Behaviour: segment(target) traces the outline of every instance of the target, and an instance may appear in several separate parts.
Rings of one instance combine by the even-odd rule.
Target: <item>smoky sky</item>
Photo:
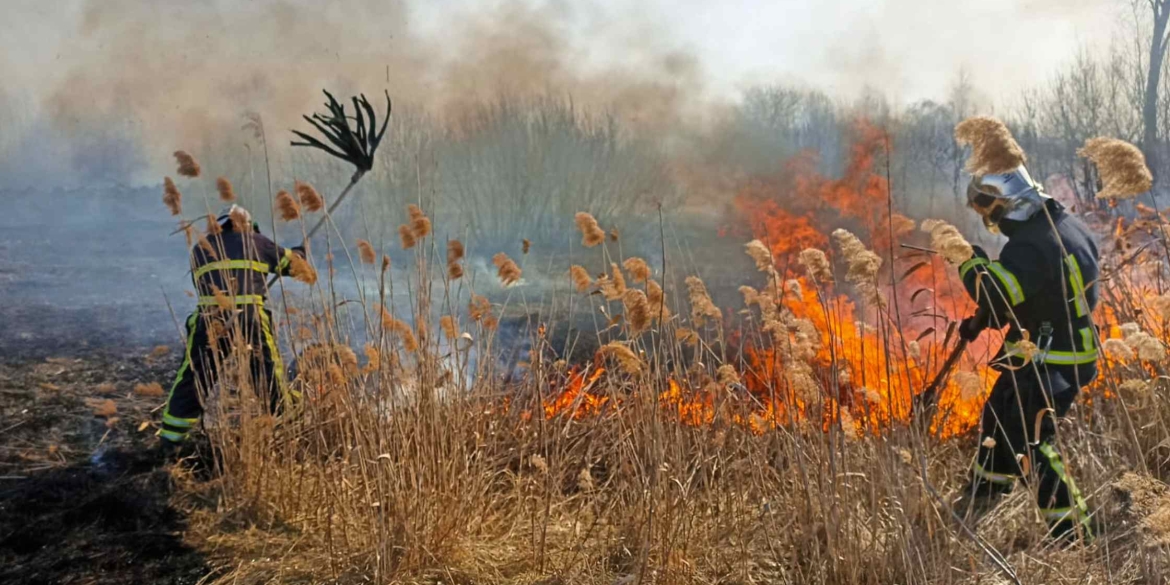
[[[1083,47],[1100,46],[1124,31],[1128,4],[1122,0],[1008,1],[871,0],[867,1],[781,0],[776,2],[671,0],[573,2],[553,0],[407,2],[403,0],[263,0],[259,1],[7,0],[0,29],[0,125],[0,148],[36,160],[64,154],[86,165],[104,164],[122,144],[143,144],[124,171],[148,176],[167,166],[171,150],[209,148],[217,134],[238,126],[243,112],[260,112],[277,127],[289,127],[320,103],[320,87],[330,87],[343,94],[389,90],[399,102],[417,104],[441,115],[502,94],[561,93],[580,103],[613,109],[638,126],[673,127],[680,123],[702,124],[752,84],[786,83],[818,88],[845,98],[867,89],[879,91],[897,103],[942,96],[962,67],[985,95],[998,102],[1042,81]],[[47,146],[41,135],[70,139],[67,146]]]

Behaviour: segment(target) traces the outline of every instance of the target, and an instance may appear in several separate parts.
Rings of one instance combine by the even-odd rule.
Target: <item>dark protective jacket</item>
[[[1098,302],[1099,259],[1097,246],[1089,229],[1055,200],[1048,200],[1046,213],[1042,210],[1026,221],[1002,221],[999,227],[1008,240],[997,261],[991,261],[982,250],[960,266],[960,276],[969,295],[978,302],[988,316],[986,325],[997,328],[1010,327],[997,360],[1020,366],[1018,343],[1027,331],[1029,340],[1037,345],[1040,352],[1034,361],[1056,365],[1075,366],[1097,362],[1098,352],[1091,315]]]
[[[267,295],[267,279],[270,274],[289,275],[291,255],[295,253],[304,258],[303,248],[285,249],[259,232],[242,233],[226,229],[223,233],[207,236],[207,244],[196,245],[191,251],[192,277],[198,293],[200,306],[210,306],[219,304],[215,297],[217,291],[228,296],[235,305],[263,305]]]

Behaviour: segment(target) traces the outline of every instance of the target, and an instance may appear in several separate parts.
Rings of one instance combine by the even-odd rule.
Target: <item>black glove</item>
[[[990,259],[989,255],[987,253],[984,249],[977,245],[972,245],[973,253],[971,259],[977,258]]]
[[[968,342],[972,342],[976,340],[981,333],[987,326],[986,321],[977,314],[966,318],[962,320],[958,328],[958,334],[961,339]]]
[[[303,258],[307,258],[307,253],[305,244],[300,246],[297,246],[289,248],[290,251],[302,257]]]

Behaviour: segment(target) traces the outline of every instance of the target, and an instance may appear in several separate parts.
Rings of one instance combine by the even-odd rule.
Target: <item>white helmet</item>
[[[1044,206],[1051,197],[1045,194],[1042,186],[1033,180],[1025,167],[1021,165],[1014,170],[1006,173],[973,176],[967,190],[968,206],[979,213],[988,229],[996,232],[999,222],[1004,219],[1022,221],[1029,219]]]

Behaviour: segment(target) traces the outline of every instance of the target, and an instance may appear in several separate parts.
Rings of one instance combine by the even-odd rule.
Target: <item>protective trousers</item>
[[[1037,504],[1055,536],[1072,535],[1079,524],[1089,537],[1088,508],[1055,446],[1056,418],[1064,416],[1074,402],[1080,387],[1088,384],[1096,375],[1096,364],[1076,366],[1058,366],[1042,364],[1029,364],[1018,370],[1002,372],[993,387],[982,413],[982,442],[972,468],[972,478],[975,489],[981,493],[1009,492],[1019,479],[1029,483],[1034,476],[1037,482]]]
[[[220,367],[233,351],[244,352],[240,355],[248,360],[252,386],[262,398],[267,394],[267,405],[272,414],[279,414],[285,402],[291,398],[286,392],[283,366],[273,333],[271,314],[261,306],[252,305],[225,312],[217,309],[204,309],[191,314],[186,325],[188,335],[185,358],[177,374],[169,394],[158,436],[173,442],[183,441],[198,422],[204,409],[198,390],[209,391],[218,380]]]

